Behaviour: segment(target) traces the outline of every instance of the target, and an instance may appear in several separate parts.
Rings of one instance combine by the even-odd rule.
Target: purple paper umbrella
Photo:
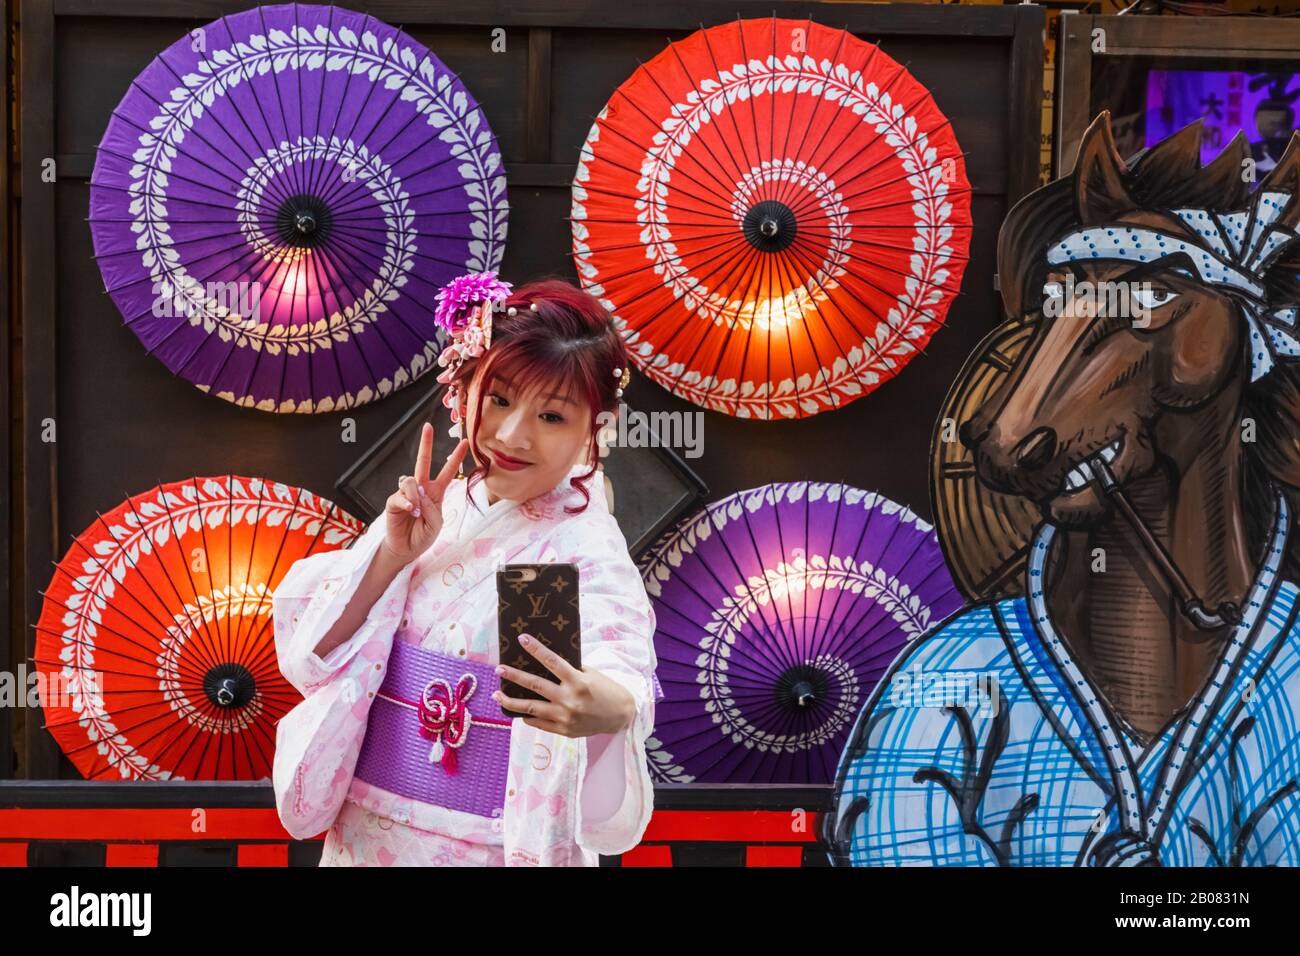
[[[329,412],[382,398],[434,368],[443,343],[433,319],[436,291],[464,271],[496,271],[502,256],[507,216],[506,187],[499,149],[481,109],[455,75],[423,45],[376,19],[332,6],[287,4],[253,8],[192,31],[163,52],[135,79],[113,114],[98,151],[91,183],[90,217],[95,253],[107,288],[135,336],[176,374],[228,401],[274,412]]]
[[[667,695],[656,707],[656,725],[646,750],[653,778],[663,782],[829,784],[858,712],[898,651],[963,605],[931,527],[898,502],[843,484],[798,482],[773,484],[731,495],[709,506],[664,535],[639,562],[657,619],[658,676]]]

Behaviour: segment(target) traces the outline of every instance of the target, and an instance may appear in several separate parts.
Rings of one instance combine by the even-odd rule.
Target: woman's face
[[[483,386],[482,420],[478,434],[478,447],[490,461],[490,469],[484,479],[490,503],[503,498],[521,502],[552,490],[585,455],[590,441],[592,426],[591,411],[576,394],[559,385],[541,387],[530,394],[519,394],[509,381],[497,378]],[[473,434],[479,394],[475,386],[471,385],[468,401],[468,434]]]

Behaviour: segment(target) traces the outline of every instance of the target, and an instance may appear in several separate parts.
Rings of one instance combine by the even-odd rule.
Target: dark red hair
[[[491,346],[479,359],[464,364],[457,381],[467,402],[474,382],[479,386],[474,428],[468,438],[478,465],[468,477],[470,484],[487,476],[491,462],[479,449],[478,432],[482,422],[483,403],[493,380],[507,379],[519,395],[550,386],[563,395],[568,384],[576,401],[591,409],[592,426],[588,448],[592,464],[590,472],[570,478],[570,484],[584,496],[582,507],[565,509],[566,513],[582,513],[590,502],[588,483],[596,473],[599,460],[597,436],[600,429],[599,412],[615,412],[620,400],[616,394],[620,381],[614,370],[629,368],[628,354],[607,310],[594,297],[561,278],[547,278],[517,288],[492,318]],[[508,315],[508,308],[515,308],[516,315]]]

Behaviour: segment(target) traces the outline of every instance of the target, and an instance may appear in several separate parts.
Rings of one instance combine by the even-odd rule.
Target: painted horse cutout
[[[1033,502],[1043,517],[1025,548],[1024,597],[982,600],[905,648],[867,702],[839,765],[826,836],[834,862],[845,865],[1255,866],[1300,864],[1300,561],[1300,535],[1293,532],[1300,486],[1300,134],[1252,192],[1248,145],[1240,135],[1207,167],[1199,164],[1200,124],[1192,125],[1125,163],[1115,150],[1107,113],[1085,133],[1073,173],[1028,195],[1010,211],[999,235],[998,266],[1006,311],[1034,331],[1003,382],[959,428],[980,484]],[[981,681],[996,693],[968,694]]]

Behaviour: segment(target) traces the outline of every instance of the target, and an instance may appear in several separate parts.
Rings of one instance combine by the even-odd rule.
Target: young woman
[[[402,476],[382,515],[349,549],[310,556],[295,563],[275,591],[272,610],[280,668],[305,699],[278,724],[273,779],[280,819],[293,836],[304,839],[328,829],[321,865],[597,865],[599,854],[621,854],[639,842],[654,805],[644,748],[660,692],[655,678],[654,615],[620,529],[609,511],[598,463],[598,413],[616,412],[629,367],[622,341],[598,301],[561,280],[546,280],[511,291],[489,273],[456,279],[440,293],[439,320],[453,336],[440,361],[456,435],[466,420],[469,432],[431,479],[432,425],[425,424],[414,475]],[[521,645],[547,667],[550,681],[499,664],[496,569],[504,563],[574,563],[579,569],[581,670],[521,632]],[[543,700],[501,696],[502,678],[536,690]],[[470,449],[478,465],[466,480],[455,476]],[[500,706],[529,715],[510,719]]]

